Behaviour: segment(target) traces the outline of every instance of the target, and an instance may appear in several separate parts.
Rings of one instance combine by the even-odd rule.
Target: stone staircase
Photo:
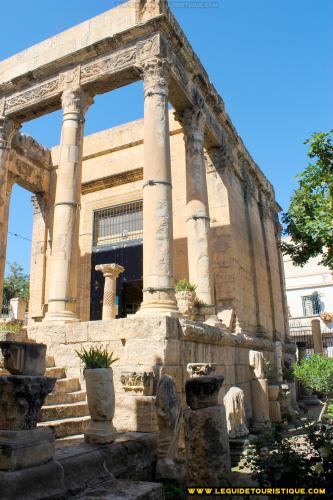
[[[43,427],[48,426],[52,428],[56,439],[63,438],[70,436],[83,434],[90,420],[88,406],[86,400],[86,392],[81,389],[79,378],[67,378],[65,368],[56,367],[53,357],[47,356],[46,367],[47,365],[45,376],[58,378],[54,390],[46,399],[43,407],[42,407],[38,426]]]

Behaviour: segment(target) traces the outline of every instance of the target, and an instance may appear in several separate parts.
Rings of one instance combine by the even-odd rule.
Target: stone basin
[[[10,341],[1,341],[0,346],[4,359],[4,368],[13,375],[17,375],[40,376],[44,375],[46,366],[46,345],[42,344],[34,343]]]
[[[11,375],[0,377],[0,430],[24,430],[36,428],[40,410],[46,397],[53,389],[57,379],[56,378],[29,376],[16,376]]]

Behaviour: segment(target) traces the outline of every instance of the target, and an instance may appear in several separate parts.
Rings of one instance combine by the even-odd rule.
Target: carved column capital
[[[20,127],[20,124],[15,120],[6,118],[6,117],[1,114],[0,115],[0,149],[10,149],[12,140],[14,136],[18,131]]]
[[[124,267],[114,263],[110,263],[112,264],[106,264],[96,265],[94,270],[102,272],[104,277],[110,277],[113,279],[117,279],[120,273],[124,272]]]
[[[164,58],[155,57],[147,60],[142,63],[142,69],[144,84],[144,96],[148,97],[155,94],[160,94],[168,97],[168,85],[170,70],[170,66],[168,61]]]
[[[183,128],[184,132],[185,140],[198,140],[203,141],[204,137],[204,131],[206,119],[201,107],[194,107],[192,108],[188,108],[181,112],[175,112],[175,117],[181,124]]]
[[[63,114],[72,113],[80,115],[83,122],[85,114],[89,107],[94,101],[93,97],[87,93],[80,87],[76,88],[69,88],[65,89],[62,95],[62,102]]]

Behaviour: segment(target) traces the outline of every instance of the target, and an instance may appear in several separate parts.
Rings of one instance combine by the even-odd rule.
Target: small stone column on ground
[[[274,354],[275,362],[276,374],[278,383],[282,383],[283,381],[283,352],[282,345],[281,341],[275,341],[274,344]]]
[[[199,376],[187,380],[185,385],[187,405],[191,408],[184,412],[185,436],[185,445],[187,464],[187,478],[188,486],[228,486],[231,467],[227,425],[224,405],[218,405],[218,393],[222,386],[224,378],[223,376]]]
[[[0,471],[15,471],[22,468],[33,467],[53,461],[54,453],[54,435],[49,427],[37,428],[37,422],[40,410],[46,397],[52,390],[57,379],[44,377],[46,346],[42,344],[22,343],[11,341],[0,342],[0,347],[4,356],[6,370],[11,374],[0,377]],[[1,494],[6,498],[6,494],[3,490]]]
[[[8,161],[13,137],[19,128],[19,124],[15,121],[5,117],[5,99],[0,99],[0,304],[2,304],[3,296],[3,283],[5,266],[8,228],[9,205],[12,183],[9,178],[8,169]]]
[[[176,460],[177,456],[180,429],[182,420],[182,413],[180,400],[175,383],[172,377],[168,375],[163,375],[158,384],[155,404],[159,431],[159,435],[157,447],[157,456],[156,479],[164,479],[179,480],[180,472],[179,465]]]
[[[103,302],[102,316],[102,320],[110,320],[115,319],[116,315],[116,281],[119,275],[125,270],[124,267],[114,263],[104,264],[95,266],[96,271],[102,272],[105,279],[104,287]]]
[[[57,171],[57,180],[55,201],[51,259],[51,268],[49,278],[48,303],[48,311],[43,321],[58,321],[62,322],[77,321],[77,287],[79,263],[79,229],[82,169],[82,152],[84,121],[84,116],[93,99],[83,91],[81,87],[78,86],[64,90],[62,97],[63,118],[60,149],[59,154],[59,165]]]
[[[200,104],[196,107],[187,109],[181,113],[175,113],[176,118],[181,122],[183,128],[186,154],[186,202],[187,206],[186,211],[188,254],[189,280],[197,286],[196,293],[199,300],[207,306],[214,307],[213,284],[213,279],[211,270],[209,240],[210,224],[207,185],[204,152],[204,139],[205,117]]]
[[[253,377],[251,381],[252,407],[253,418],[252,423],[252,427],[254,431],[263,431],[270,428],[269,408],[268,389],[268,382],[264,374],[264,357],[262,352],[250,350],[249,353],[249,364],[253,371]]]
[[[168,105],[168,94],[169,64],[165,58],[152,58],[145,62],[143,68],[144,90],[144,168],[143,197],[143,301],[137,314],[177,314],[178,310],[175,296],[173,272],[173,226],[171,168]]]
[[[277,384],[275,385],[269,385],[268,387],[269,401],[269,414],[271,422],[280,422],[281,420],[281,412],[280,403],[278,400],[280,390],[280,386]]]
[[[320,320],[318,319],[313,319],[311,322],[312,337],[313,337],[314,352],[318,354],[323,354],[324,350],[323,349],[323,342],[322,338]]]

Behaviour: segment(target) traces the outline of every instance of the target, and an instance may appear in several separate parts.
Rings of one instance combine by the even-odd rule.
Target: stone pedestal
[[[13,375],[19,375],[40,376],[44,375],[46,366],[45,355],[46,357],[46,345],[35,343],[11,341],[0,341],[0,346],[4,359],[4,368]]]
[[[0,470],[5,471],[17,470],[43,464],[52,460],[55,452],[54,437],[52,430],[48,428],[34,429],[17,431],[0,430]]]
[[[114,263],[108,264],[96,265],[95,270],[102,272],[105,279],[104,287],[103,302],[102,316],[102,320],[108,320],[115,319],[116,315],[116,281],[118,277],[125,269],[121,266]]]
[[[269,408],[268,391],[268,383],[267,379],[253,379],[251,382],[252,404],[253,419],[252,423],[252,427],[254,431],[262,431],[270,428]]]
[[[218,394],[223,382],[223,377],[215,377],[204,376],[192,378],[186,382],[186,399],[191,409],[184,412],[185,437],[185,444],[187,464],[187,482],[189,486],[222,486],[228,484],[231,465],[226,418],[224,406],[217,404]]]

